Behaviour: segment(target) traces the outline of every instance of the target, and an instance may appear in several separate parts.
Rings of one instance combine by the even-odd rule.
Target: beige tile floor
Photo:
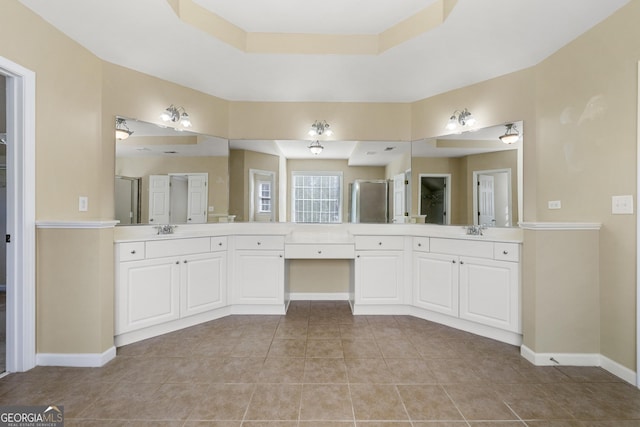
[[[117,358],[102,368],[70,368],[38,367],[26,373],[10,375],[0,380],[0,405],[33,404],[64,404],[67,427],[88,426],[351,427],[433,427],[494,426],[579,427],[640,426],[640,391],[599,368],[556,367],[535,367],[520,357],[517,348],[412,317],[398,316],[352,316],[345,302],[293,302],[286,316],[232,316],[120,348]]]

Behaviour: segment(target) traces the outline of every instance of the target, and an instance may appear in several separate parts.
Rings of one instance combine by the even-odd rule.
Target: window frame
[[[291,222],[303,224],[339,224],[343,222],[343,218],[344,200],[344,179],[342,171],[312,171],[305,170],[301,171],[291,171],[291,208],[290,212],[291,216]],[[321,177],[326,176],[337,177],[339,182],[338,197],[338,219],[334,222],[296,222],[296,188],[295,184],[297,176],[304,176]]]

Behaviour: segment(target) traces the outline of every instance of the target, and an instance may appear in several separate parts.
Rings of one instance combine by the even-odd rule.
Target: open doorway
[[[451,175],[447,174],[419,174],[419,215],[424,218],[424,222],[428,224],[435,224],[446,225],[450,224],[450,185]]]
[[[249,220],[257,222],[275,222],[276,215],[275,194],[275,172],[262,170],[250,169],[249,173],[250,199]]]

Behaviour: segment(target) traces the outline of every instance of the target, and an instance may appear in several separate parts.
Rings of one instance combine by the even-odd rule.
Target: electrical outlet
[[[561,202],[560,200],[557,200],[553,201],[548,201],[548,209],[561,209]]]
[[[86,196],[79,196],[79,203],[78,208],[80,212],[84,212],[88,211],[88,197]]]
[[[620,196],[612,196],[612,214],[633,214],[634,210],[633,203],[633,195],[622,195]]]

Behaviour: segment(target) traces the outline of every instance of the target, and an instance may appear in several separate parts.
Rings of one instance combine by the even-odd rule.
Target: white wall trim
[[[636,363],[636,372],[637,372],[635,385],[640,389],[640,273],[640,215],[637,214],[638,204],[638,200],[640,200],[640,119],[640,86],[638,86],[637,103],[636,136],[637,142],[636,144],[637,148],[636,152],[637,156],[636,163],[636,186],[637,190],[636,199],[636,280]],[[638,84],[640,84],[640,60],[637,65],[639,71],[637,76]]]
[[[295,301],[305,300],[314,301],[345,301],[349,300],[349,293],[347,292],[345,293],[290,293],[290,300]]]
[[[577,222],[575,223],[553,222],[520,222],[519,227],[523,229],[530,230],[559,231],[586,230],[600,230],[602,225],[601,223],[581,223]]]
[[[521,349],[521,356],[536,366],[592,366],[601,367],[617,377],[635,386],[636,378],[636,373],[603,355],[596,353],[536,353],[526,346],[522,344]]]
[[[35,263],[35,194],[36,83],[36,73],[0,56],[0,74],[7,77],[7,172],[12,184],[7,187],[7,233],[15,236],[7,251],[7,277],[9,286],[7,290],[7,333],[6,370],[10,372],[23,372],[35,367],[36,362]],[[10,286],[17,283],[21,286]]]
[[[96,221],[58,221],[52,220],[50,221],[37,221],[35,226],[39,229],[96,229],[113,228],[120,222],[116,220]]]
[[[52,366],[75,367],[101,367],[116,357],[116,349],[113,345],[109,349],[102,353],[83,353],[73,354],[51,353],[38,353],[36,357],[37,364],[40,366]]]

